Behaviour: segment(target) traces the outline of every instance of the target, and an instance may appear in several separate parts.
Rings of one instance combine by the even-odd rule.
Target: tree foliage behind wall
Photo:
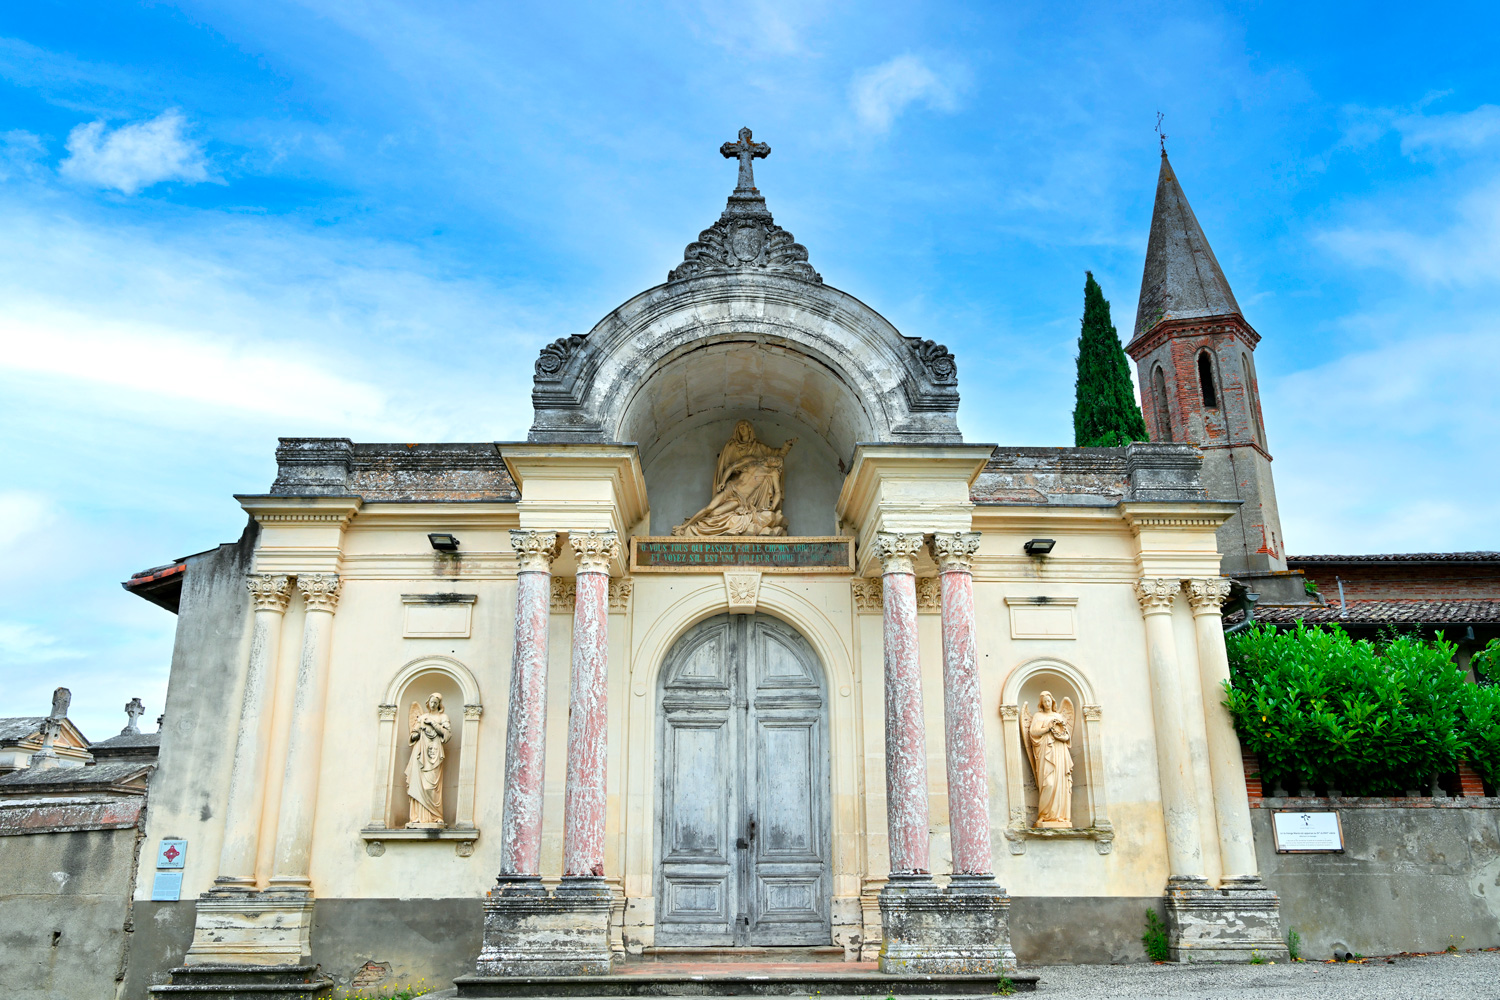
[[[1086,272],[1085,303],[1078,349],[1075,409],[1074,413],[1075,445],[1080,447],[1121,446],[1148,438],[1141,410],[1136,402],[1125,354],[1110,316],[1110,308],[1091,272]]]
[[[1267,787],[1335,789],[1349,795],[1391,795],[1426,786],[1437,776],[1454,772],[1461,761],[1470,759],[1492,785],[1500,778],[1500,686],[1471,684],[1453,661],[1454,644],[1402,636],[1379,642],[1352,639],[1340,629],[1307,628],[1300,623],[1294,631],[1258,626],[1226,637],[1232,671],[1225,702],[1246,747],[1261,758]]]

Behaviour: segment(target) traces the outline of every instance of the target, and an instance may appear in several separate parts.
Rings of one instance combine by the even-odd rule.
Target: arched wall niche
[[[795,349],[748,340],[728,340],[686,348],[665,359],[643,378],[623,408],[616,437],[638,443],[651,507],[651,534],[664,534],[701,508],[709,498],[718,455],[739,419],[750,420],[760,440],[775,447],[794,436],[798,440],[786,458],[784,510],[790,535],[834,535],[834,507],[855,443],[873,439],[876,430],[867,408],[851,386],[821,360]]]
[[[1002,693],[1002,709],[1007,774],[1006,779],[1011,818],[1006,834],[1015,854],[1024,851],[1024,836],[1081,836],[1095,839],[1100,853],[1109,853],[1114,835],[1107,813],[1107,791],[1104,784],[1103,749],[1100,731],[1102,712],[1091,684],[1077,667],[1055,658],[1038,658],[1018,665],[1007,678]],[[1033,830],[1037,815],[1037,787],[1022,728],[1021,709],[1024,704],[1033,715],[1039,708],[1041,692],[1050,691],[1060,707],[1064,697],[1072,700],[1074,711],[1071,750],[1073,759],[1072,830]]]
[[[394,675],[377,710],[378,767],[371,828],[400,831],[409,819],[409,798],[406,791],[405,771],[411,752],[408,723],[412,702],[424,704],[433,692],[440,695],[453,732],[446,748],[443,782],[443,809],[445,826],[452,829],[474,828],[478,723],[482,710],[477,682],[471,671],[457,659],[433,655],[410,660]]]
[[[535,420],[528,436],[531,441],[642,441],[632,436],[653,422],[626,410],[636,406],[640,388],[668,368],[677,356],[715,345],[737,343],[755,353],[774,355],[780,348],[796,363],[774,358],[767,363],[820,391],[842,384],[838,397],[852,396],[864,413],[848,430],[857,440],[955,443],[961,441],[956,422],[958,399],[956,363],[945,348],[932,342],[902,336],[888,321],[858,299],[831,287],[771,273],[754,273],[707,275],[667,283],[643,292],[605,317],[588,334],[564,338],[544,348],[536,364],[533,393]],[[795,412],[801,401],[779,396],[794,389],[785,383],[770,393]],[[665,381],[658,386],[668,399]],[[842,440],[847,433],[829,431]]]

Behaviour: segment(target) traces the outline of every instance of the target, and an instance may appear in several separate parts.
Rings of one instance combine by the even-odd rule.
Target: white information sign
[[[159,871],[155,873],[151,894],[151,901],[180,901],[183,873],[179,871]]]
[[[1344,848],[1339,814],[1333,811],[1313,812],[1280,811],[1273,813],[1273,826],[1277,853],[1320,852],[1342,852]]]
[[[156,868],[161,869],[180,869],[184,867],[187,841],[182,839],[164,839],[160,842]]]

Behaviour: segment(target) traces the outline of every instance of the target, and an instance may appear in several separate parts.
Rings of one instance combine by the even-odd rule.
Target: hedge
[[[1225,701],[1246,748],[1260,756],[1266,787],[1336,789],[1347,795],[1391,795],[1429,786],[1435,776],[1454,772],[1461,761],[1470,760],[1493,788],[1500,780],[1500,685],[1471,683],[1453,661],[1455,646],[1441,638],[1431,641],[1403,636],[1375,642],[1350,638],[1341,628],[1309,628],[1300,623],[1293,630],[1258,625],[1226,637],[1231,670]]]

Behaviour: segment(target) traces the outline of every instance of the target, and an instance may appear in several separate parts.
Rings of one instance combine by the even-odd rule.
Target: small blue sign
[[[160,869],[184,869],[187,841],[180,839],[164,839],[160,842],[156,867]]]

